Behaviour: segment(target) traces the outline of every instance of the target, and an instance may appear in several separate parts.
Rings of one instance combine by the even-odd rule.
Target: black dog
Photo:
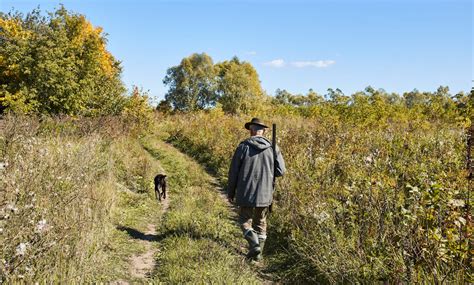
[[[155,190],[155,196],[160,202],[163,196],[163,199],[166,199],[166,175],[160,174],[159,174],[154,178]]]

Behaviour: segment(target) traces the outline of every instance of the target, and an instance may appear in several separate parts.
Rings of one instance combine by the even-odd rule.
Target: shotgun
[[[272,196],[276,189],[276,164],[277,160],[276,141],[276,125],[274,122],[272,125],[272,140],[273,158],[273,182],[272,187],[273,185],[273,189]],[[273,202],[271,203],[269,207],[269,213],[273,212],[272,211]]]

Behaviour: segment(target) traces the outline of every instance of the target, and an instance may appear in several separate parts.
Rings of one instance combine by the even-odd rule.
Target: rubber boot
[[[259,244],[259,240],[257,235],[255,231],[252,229],[250,229],[246,231],[244,235],[245,239],[248,241],[249,245],[249,251],[246,257],[251,259],[254,258],[261,253],[261,249]]]
[[[266,237],[263,238],[259,236],[258,239],[259,237],[259,244],[261,252],[256,256],[255,260],[259,261],[263,260],[263,255],[264,247],[266,239]]]

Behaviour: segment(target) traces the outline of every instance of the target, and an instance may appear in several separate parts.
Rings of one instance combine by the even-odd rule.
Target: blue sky
[[[412,90],[433,91],[440,85],[448,85],[453,93],[470,90],[473,71],[472,47],[473,29],[473,8],[470,0],[400,0],[396,0],[275,1],[261,0],[231,1],[218,0],[196,1],[168,1],[86,0],[80,1],[0,0],[0,11],[7,12],[12,8],[26,13],[39,5],[41,9],[51,11],[61,3],[68,9],[85,15],[94,25],[103,27],[108,34],[108,49],[123,63],[123,79],[127,86],[136,85],[150,91],[151,95],[161,100],[168,89],[161,83],[168,67],[179,64],[181,59],[195,52],[207,52],[215,62],[229,59],[235,56],[252,63],[258,72],[264,89],[271,95],[278,88],[295,93],[305,93],[311,88],[323,95],[328,88],[339,88],[348,95],[369,86],[399,93]]]

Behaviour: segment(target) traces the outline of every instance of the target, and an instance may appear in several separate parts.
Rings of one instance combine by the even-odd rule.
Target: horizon
[[[473,70],[472,55],[472,2],[463,0],[451,1],[367,1],[278,1],[274,4],[267,1],[201,1],[197,3],[189,1],[142,1],[137,4],[130,1],[113,2],[109,1],[0,1],[0,12],[15,10],[26,13],[39,6],[42,12],[52,11],[62,3],[70,11],[84,15],[93,25],[102,27],[107,35],[108,49],[123,64],[122,80],[130,90],[133,85],[149,90],[151,96],[159,100],[163,99],[167,89],[162,82],[168,68],[179,64],[181,59],[195,53],[207,53],[215,63],[237,57],[252,64],[258,72],[262,87],[269,95],[274,95],[276,89],[284,89],[294,94],[305,94],[310,88],[322,96],[330,88],[338,88],[348,95],[364,90],[368,86],[388,92],[401,94],[415,90],[433,92],[440,86],[448,86],[452,94],[471,91]]]

